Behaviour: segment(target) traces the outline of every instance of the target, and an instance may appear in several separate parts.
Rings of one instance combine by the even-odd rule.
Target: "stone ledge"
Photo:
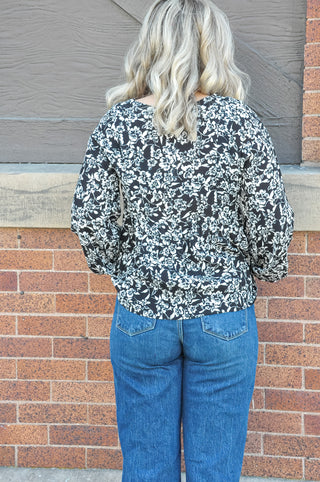
[[[44,479],[53,482],[121,482],[122,478],[122,471],[117,470],[99,469],[73,469],[43,468],[0,467],[0,481],[15,482],[30,482],[40,479]],[[288,482],[289,479],[250,477],[241,477],[239,482]],[[182,473],[181,481],[186,482],[186,474]],[[290,479],[290,482],[302,482],[300,481]]]
[[[70,224],[70,210],[74,191],[81,165],[40,164],[0,164],[0,227],[57,228],[68,228]],[[281,167],[289,200],[295,212],[295,231],[320,231],[320,167],[303,167],[290,165]]]

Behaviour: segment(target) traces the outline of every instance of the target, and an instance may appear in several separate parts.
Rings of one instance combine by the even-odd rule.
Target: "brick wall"
[[[108,277],[101,277],[89,272],[76,237],[67,229],[5,229],[0,229],[0,465],[83,468],[121,468],[121,453],[117,436],[114,392],[109,354],[109,334],[115,298],[115,291]],[[276,284],[259,283],[259,295],[256,305],[260,343],[260,351],[255,390],[249,420],[249,428],[243,475],[320,480],[320,272],[320,232],[296,232],[290,248],[290,272],[288,278]],[[319,161],[320,143],[320,0],[308,0],[308,14],[305,57],[303,138],[303,159],[307,162]]]
[[[69,230],[1,229],[0,234],[0,335],[0,424],[0,465],[71,467],[99,467],[120,468],[120,454],[116,425],[112,371],[109,359],[109,332],[116,293],[108,278],[96,276],[88,270],[76,237]]]
[[[312,163],[320,161],[320,69],[320,0],[308,0],[306,32],[305,61],[304,89],[303,126],[303,142],[302,157],[305,162]]]
[[[109,333],[115,298],[115,291],[108,277],[98,276],[89,271],[76,237],[68,230],[22,229],[0,229],[0,374],[0,465],[55,467],[121,468],[121,454],[117,435],[112,371],[109,359]],[[243,473],[248,475],[320,480],[320,359],[319,355],[320,333],[320,233],[308,233],[296,232],[290,250],[290,276],[277,284],[259,283],[259,297],[256,303],[256,311],[259,322],[260,352],[255,391],[253,399]]]

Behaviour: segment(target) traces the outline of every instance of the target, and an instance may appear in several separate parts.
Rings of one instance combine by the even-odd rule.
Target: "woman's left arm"
[[[244,133],[242,138],[244,154],[246,158],[243,171],[243,183],[241,195],[241,203],[244,226],[248,241],[252,272],[257,278],[267,281],[276,281],[286,276],[288,272],[288,263],[287,252],[293,234],[294,214],[287,198],[280,169],[271,139],[268,132],[259,119],[252,113],[244,124]]]
[[[84,252],[89,267],[94,273],[114,275],[119,254],[119,246],[121,227],[117,222],[121,214],[120,185],[118,176],[109,159],[113,156],[115,149],[114,140],[107,139],[105,129],[100,123],[95,130],[89,140],[83,164],[80,173],[73,200],[71,218],[71,230],[77,234]]]

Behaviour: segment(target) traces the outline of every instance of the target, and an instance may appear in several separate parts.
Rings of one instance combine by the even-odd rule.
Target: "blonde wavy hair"
[[[119,102],[133,98],[137,99],[153,93],[155,101],[154,124],[159,134],[178,137],[185,131],[190,140],[195,140],[197,135],[197,113],[195,92],[207,95],[217,94],[223,96],[229,96],[241,100],[245,99],[249,85],[249,77],[237,68],[234,62],[234,42],[227,16],[210,0],[158,0],[152,5],[143,22],[139,37],[127,54],[125,63],[126,83],[109,90],[105,96],[108,108]]]

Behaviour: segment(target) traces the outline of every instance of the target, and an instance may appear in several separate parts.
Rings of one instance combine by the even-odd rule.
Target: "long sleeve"
[[[246,156],[243,173],[243,182],[241,196],[241,207],[244,223],[245,232],[248,240],[249,248],[250,265],[252,273],[259,279],[273,282],[285,277],[288,271],[288,260],[287,254],[293,231],[294,216],[293,211],[287,199],[280,169],[271,139],[267,131],[258,118],[254,115],[250,123],[246,125],[246,132],[243,137],[245,157]]]
[[[121,228],[117,222],[121,213],[119,178],[110,161],[115,151],[114,141],[107,138],[103,129],[99,123],[88,142],[87,149],[73,200],[71,218],[71,230],[77,234],[89,267],[94,273],[114,275],[119,252],[119,244]]]

